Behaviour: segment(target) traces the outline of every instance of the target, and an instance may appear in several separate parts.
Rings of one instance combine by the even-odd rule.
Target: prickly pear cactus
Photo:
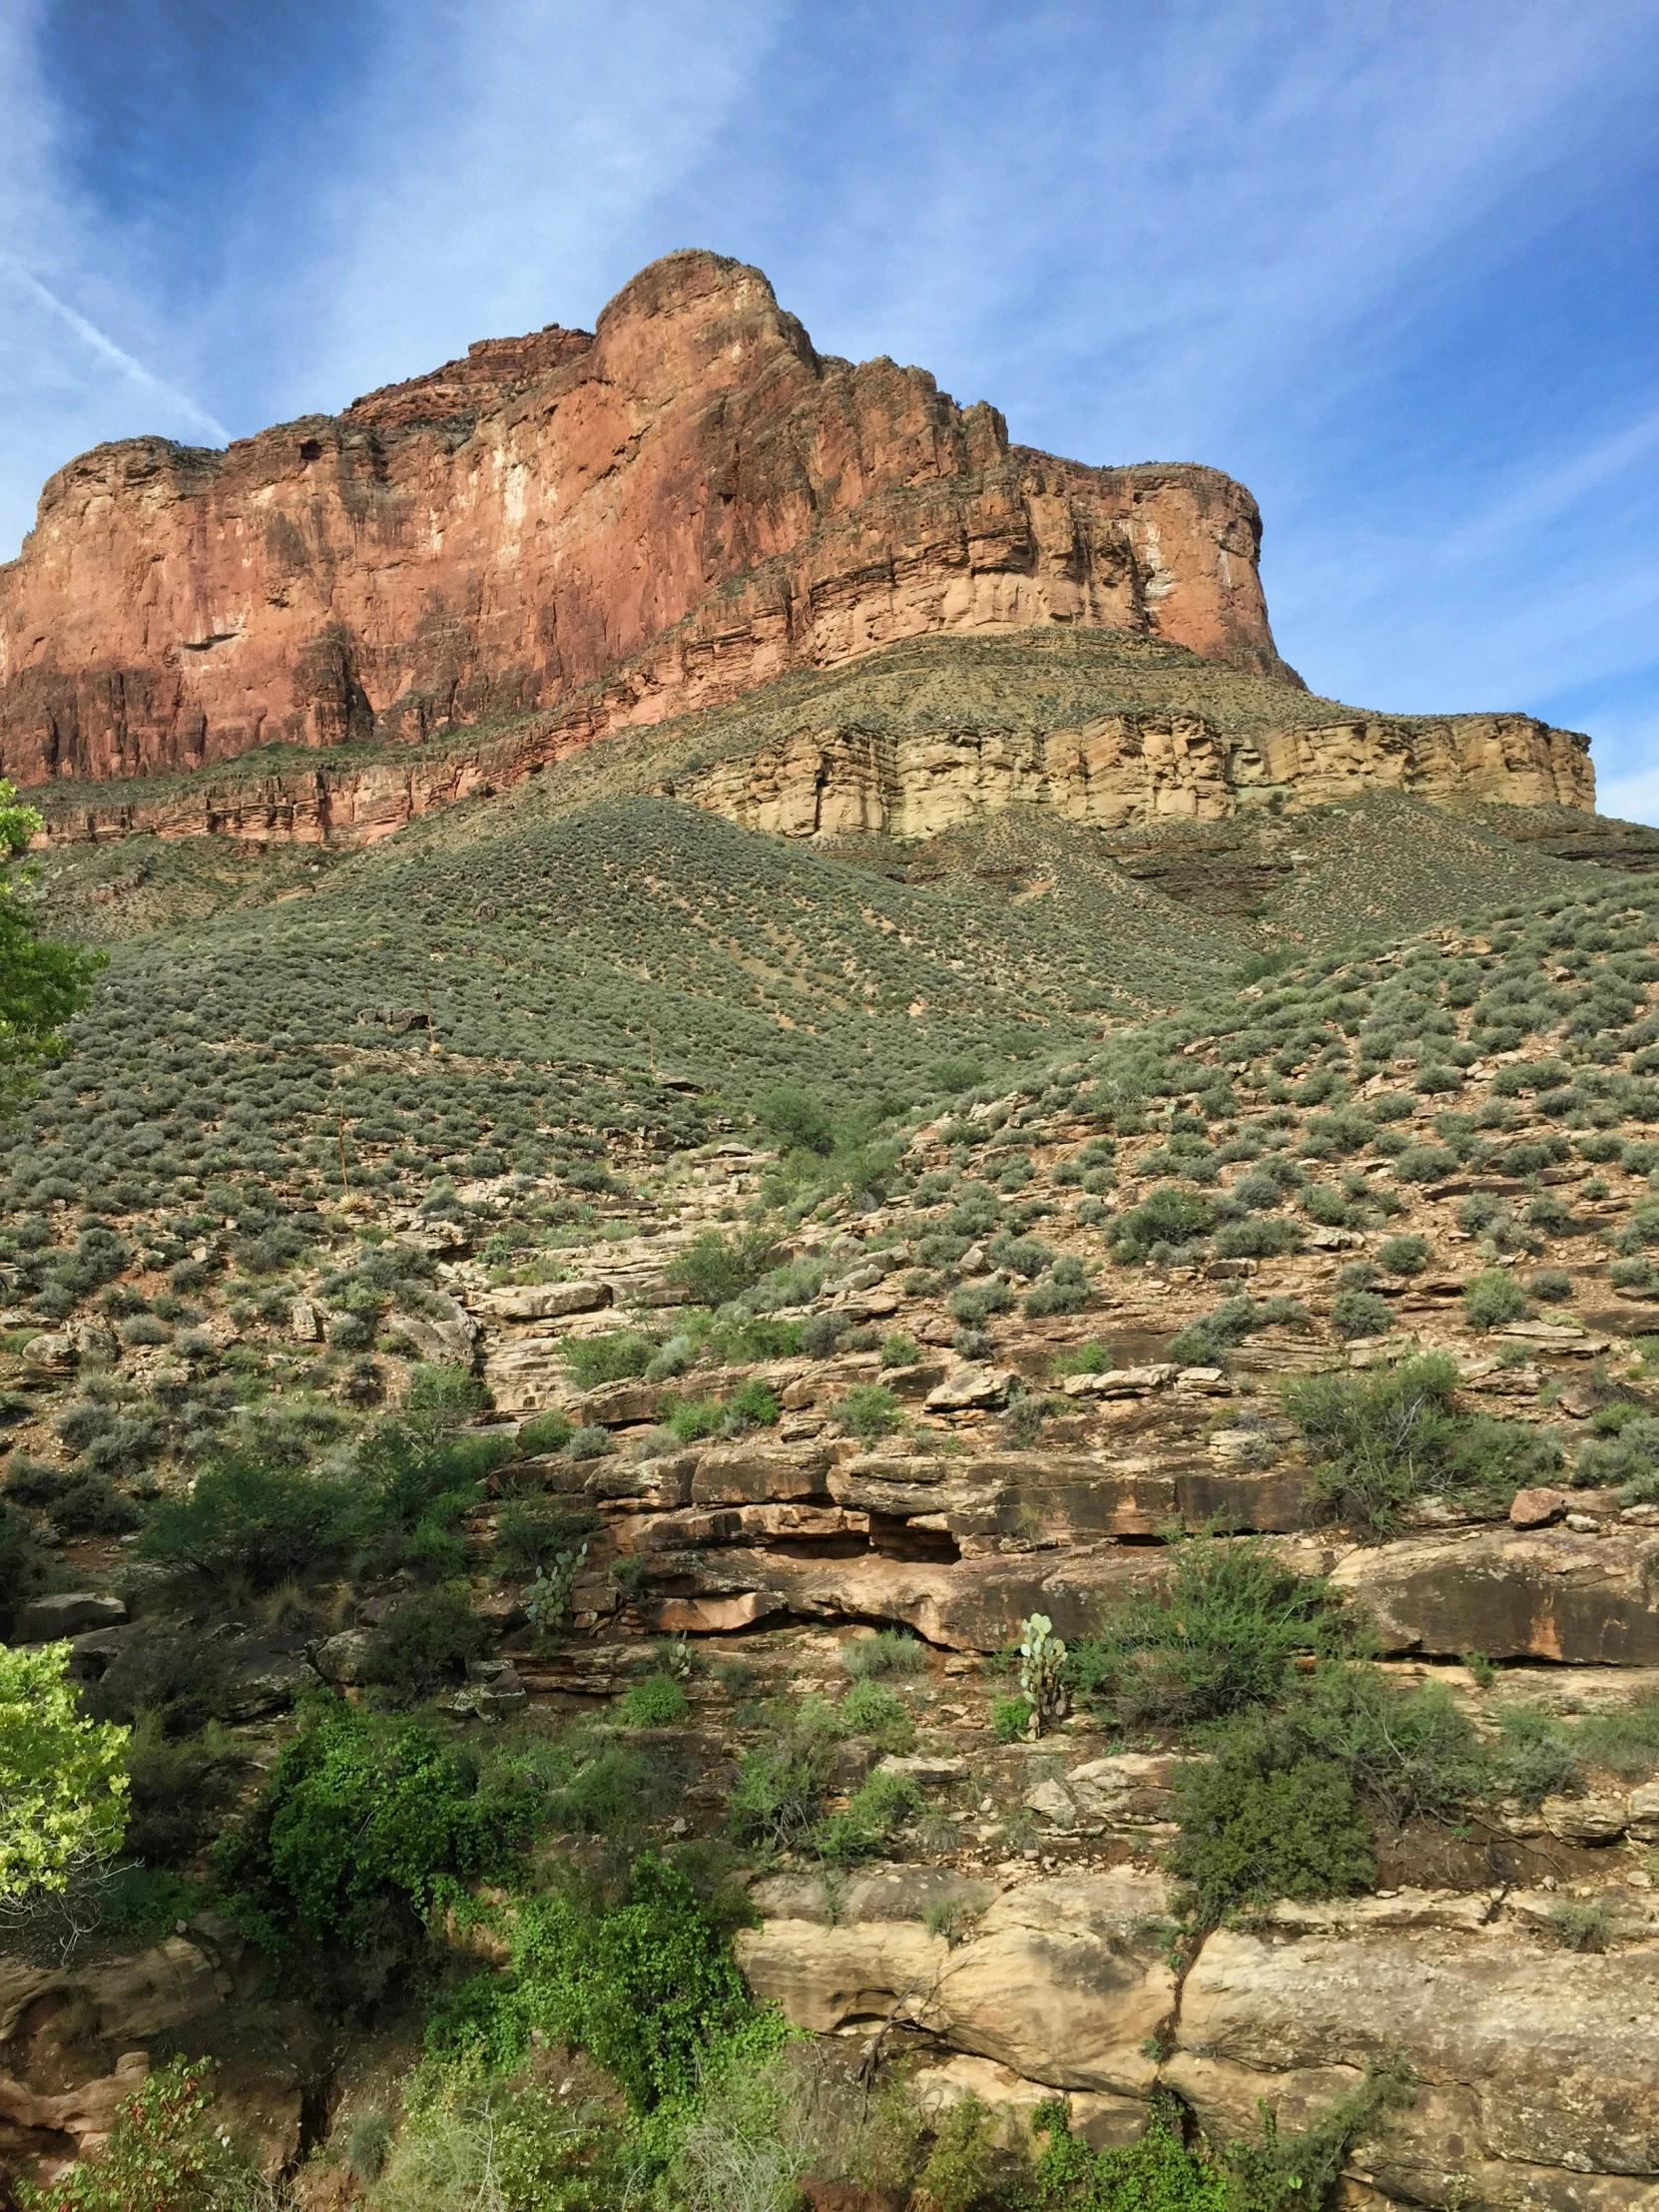
[[[1064,1679],[1066,1645],[1053,1632],[1050,1617],[1036,1612],[1021,1624],[1019,1681],[1031,1708],[1025,1734],[1034,1739],[1060,1722],[1066,1715],[1068,1700]]]

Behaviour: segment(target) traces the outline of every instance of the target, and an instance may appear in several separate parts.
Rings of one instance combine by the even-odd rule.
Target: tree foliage
[[[0,1111],[15,1104],[26,1088],[29,1071],[59,1046],[61,1026],[88,1000],[93,977],[104,960],[82,947],[39,937],[34,915],[21,896],[17,873],[0,882]],[[18,805],[14,786],[0,779],[0,861],[24,851],[42,820],[32,809]]]
[[[82,1719],[67,1671],[71,1646],[60,1643],[33,1649],[0,1648],[0,1900],[63,1890],[74,1872],[91,1859],[108,1859],[120,1846],[127,1823],[126,1727]]]

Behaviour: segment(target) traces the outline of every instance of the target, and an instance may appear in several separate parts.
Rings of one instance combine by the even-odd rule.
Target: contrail
[[[232,439],[229,430],[190,398],[161,379],[103,333],[97,326],[61,299],[27,270],[7,257],[7,264],[19,280],[47,307],[61,318],[87,345],[138,384],[160,396],[189,420],[210,432],[217,441],[228,444]]]

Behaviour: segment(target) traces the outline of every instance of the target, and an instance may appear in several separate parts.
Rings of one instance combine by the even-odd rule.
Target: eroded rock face
[[[832,1928],[808,1919],[772,1919],[738,1937],[740,1961],[757,1994],[779,2002],[793,2023],[827,2033],[852,2020],[899,2015],[929,2029],[954,2050],[993,2060],[1019,2077],[1063,2088],[1145,2097],[1154,2083],[1158,2064],[1145,2045],[1174,2007],[1175,1977],[1166,1955],[1170,1931],[1161,1879],[1118,1868],[1107,1874],[1034,1880],[1004,1888],[981,1906],[977,1898],[960,1901],[978,1914],[970,1935],[953,1946],[923,1926],[921,1885],[887,1895],[873,1882],[854,1894]]]
[[[1594,786],[1586,739],[1520,715],[1442,717],[1429,721],[1375,717],[1324,727],[1291,725],[1242,738],[1194,715],[1117,714],[1085,728],[1047,732],[942,731],[897,736],[836,728],[800,733],[748,760],[724,763],[674,783],[674,793],[746,828],[788,836],[830,839],[861,831],[920,838],[1013,805],[1043,806],[1069,822],[1106,829],[1228,819],[1250,806],[1287,798],[1302,804],[1331,803],[1378,787],[1425,797],[1593,808]]]
[[[1266,2095],[1286,2126],[1296,2125],[1356,2081],[1365,2065],[1402,2049],[1418,2074],[1419,2092],[1376,2153],[1376,2176],[1386,2194],[1429,2206],[1478,2201],[1603,2210],[1652,2203],[1659,2171],[1659,1949],[1650,1945],[1601,1956],[1573,1955],[1502,1929],[1463,1933],[1429,1929],[1403,1942],[1383,1932],[1306,1936],[1294,1942],[1224,1930],[1208,1937],[1183,1986],[1176,2051],[1162,2076],[1193,2104],[1206,2127],[1224,2136],[1251,2132],[1258,2098]]]
[[[474,348],[466,361],[212,452],[145,437],[94,449],[50,479],[21,559],[0,571],[0,771],[21,784],[199,768],[276,741],[314,748],[425,737],[435,726],[579,703],[542,734],[544,760],[607,732],[723,700],[794,667],[826,667],[895,639],[934,633],[1076,623],[1142,633],[1281,676],[1257,571],[1260,519],[1250,493],[1218,472],[1188,465],[1093,469],[1014,446],[991,406],[958,407],[923,370],[822,357],[758,270],[692,251],[647,268],[603,310],[595,334],[556,328]],[[364,801],[371,830],[412,796],[389,791]]]

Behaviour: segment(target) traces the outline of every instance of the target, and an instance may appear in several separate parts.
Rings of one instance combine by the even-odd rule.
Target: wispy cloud
[[[207,430],[218,443],[228,442],[232,434],[212,415],[154,373],[26,270],[7,257],[0,257],[0,267],[7,276],[63,322],[91,351],[148,394],[162,401],[169,411]]]
[[[360,0],[344,40],[327,0],[288,0],[283,38],[240,33],[204,0],[129,0],[135,68],[167,53],[166,130],[145,122],[143,189],[177,196],[164,223],[133,184],[102,190],[99,80],[41,75],[42,26],[67,0],[13,0],[0,25],[0,232],[42,290],[0,335],[0,380],[19,393],[0,467],[0,538],[42,476],[92,437],[222,420],[239,433],[431,365],[480,335],[588,318],[639,265],[673,246],[704,243],[760,263],[826,348],[921,361],[961,397],[995,399],[1017,436],[1091,459],[1195,458],[1233,468],[1257,489],[1267,516],[1266,570],[1283,645],[1318,688],[1380,706],[1607,708],[1595,730],[1605,776],[1639,780],[1657,733],[1622,704],[1650,661],[1659,580],[1659,310],[1643,307],[1659,217],[1648,116],[1659,84],[1659,10],[1651,0],[1471,0],[1452,10],[1415,0],[1169,0],[1161,8],[921,0]],[[169,244],[202,221],[202,163],[166,164],[166,139],[214,145],[211,253]],[[245,130],[193,130],[190,103],[230,81],[249,105]],[[211,37],[247,36],[246,68],[180,68]]]

